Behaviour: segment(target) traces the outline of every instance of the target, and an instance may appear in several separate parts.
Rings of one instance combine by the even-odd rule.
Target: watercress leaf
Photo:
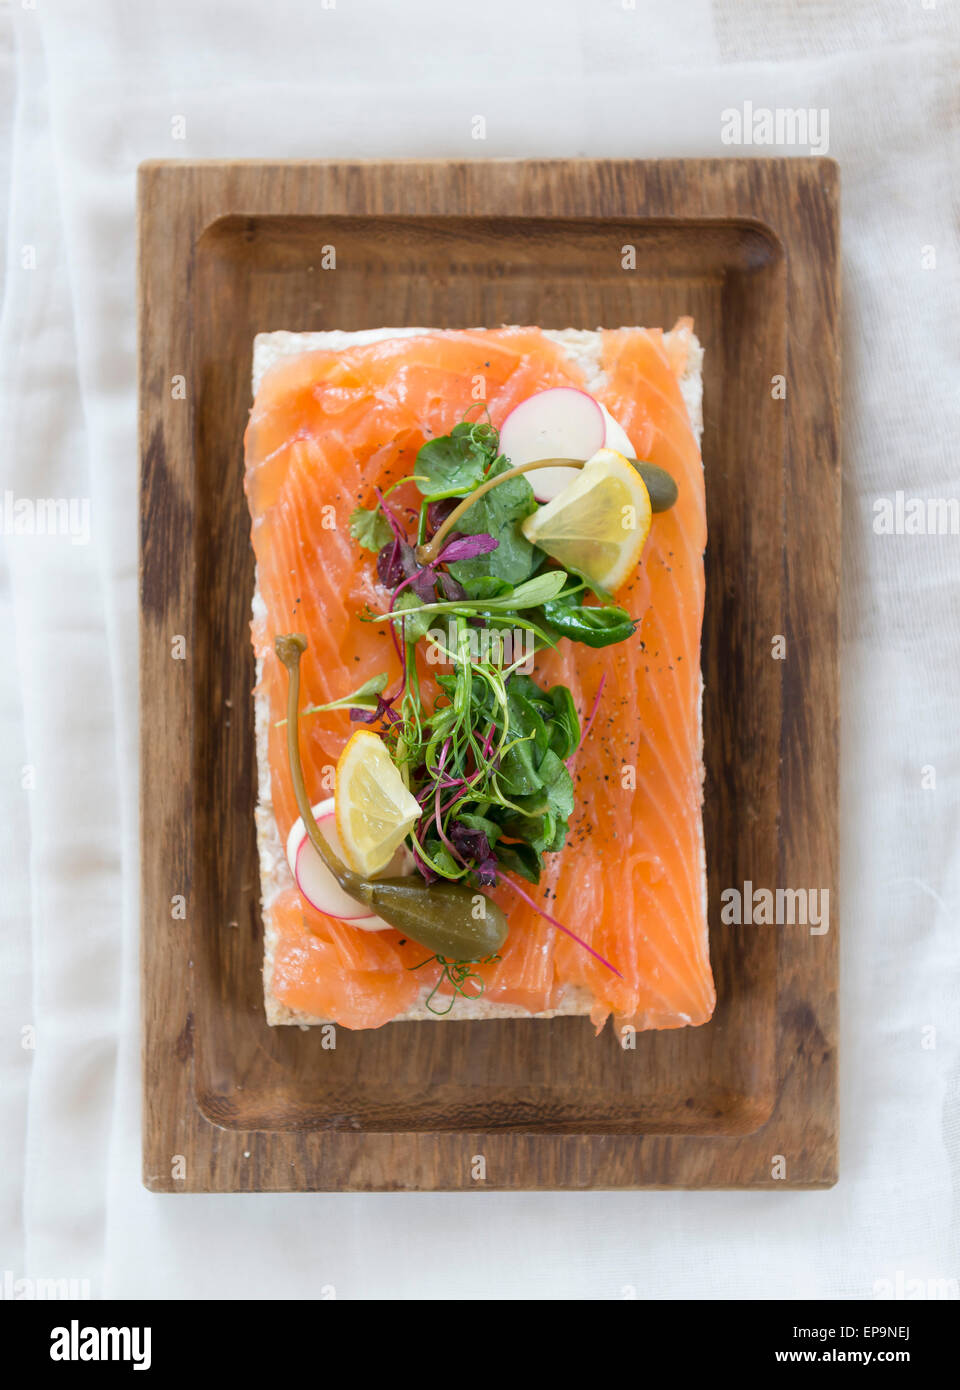
[[[507,688],[507,702],[510,732],[511,736],[532,737],[536,757],[541,759],[549,746],[549,735],[545,724],[533,701],[529,700],[511,681]]]
[[[542,816],[550,809],[549,800],[546,794],[545,788],[541,788],[537,791],[527,796],[519,796],[511,798],[512,804],[520,809],[524,816],[530,818]]]
[[[536,764],[536,752],[531,741],[525,740],[509,747],[502,757],[497,776],[501,791],[508,797],[531,795],[542,786],[542,781],[538,774]]]
[[[546,847],[546,852],[556,853],[563,849],[568,831],[568,823],[566,819],[557,819],[553,839]]]
[[[380,508],[376,507],[372,509],[356,508],[350,516],[349,524],[351,536],[364,548],[375,553],[380,551],[393,537],[389,523]]]
[[[636,625],[627,612],[614,605],[587,605],[581,602],[581,594],[566,596],[561,594],[543,602],[543,616],[548,627],[560,635],[594,648],[604,647],[624,640],[633,635]]]
[[[579,746],[580,738],[580,723],[572,694],[566,686],[558,685],[551,688],[548,693],[553,712],[553,718],[548,723],[550,747],[559,759],[565,762]]]
[[[575,801],[573,783],[565,764],[553,750],[548,750],[544,755],[537,770],[545,789],[551,811],[555,816],[566,819],[572,815]]]
[[[496,854],[499,865],[502,869],[516,874],[534,884],[538,884],[542,868],[541,854],[530,845],[522,842],[510,843],[501,840],[497,845]]]
[[[545,851],[553,841],[556,823],[553,814],[548,811],[536,817],[512,816],[506,819],[503,827],[504,833],[528,845],[539,852]]]
[[[473,812],[462,812],[458,809],[456,813],[458,822],[469,829],[481,832],[485,835],[489,845],[493,846],[502,834],[501,826],[487,816]]]
[[[510,595],[513,591],[514,586],[504,579],[488,574],[477,576],[464,582],[465,596],[471,599],[481,599],[486,600]]]
[[[436,499],[466,495],[482,481],[491,457],[489,448],[474,438],[475,428],[469,426],[464,430],[458,425],[450,434],[429,440],[418,451],[414,472],[418,480],[416,484],[423,495]]]
[[[551,749],[542,758],[538,771],[544,785],[539,793],[521,798],[513,798],[526,814],[507,813],[502,823],[504,833],[527,843],[540,852],[556,852],[564,843],[568,820],[574,810],[574,792],[572,780],[565,765]]]
[[[517,584],[531,574],[534,562],[534,548],[520,530],[520,524],[537,506],[532,488],[525,477],[518,476],[491,489],[470,506],[458,523],[459,529],[468,534],[487,533],[499,539],[498,547],[490,553],[457,563],[451,567],[454,577],[464,584],[482,575],[489,575]],[[487,477],[494,477],[505,471],[509,465],[499,457],[490,468]]]
[[[543,720],[547,722],[554,717],[554,707],[548,693],[541,688],[533,678],[518,672],[513,674],[508,681],[508,692],[512,690],[520,694],[533,705]]]
[[[411,609],[421,609],[410,616],[404,618],[403,626],[404,640],[408,642],[415,642],[420,640],[426,633],[430,626],[431,620],[430,608],[424,609],[420,598],[408,590],[406,590],[398,596],[393,612],[401,615]],[[396,625],[399,634],[401,624],[397,620]]]
[[[414,862],[418,871],[428,884],[437,881],[439,877],[424,859],[421,852],[415,847],[414,850]]]
[[[424,853],[433,869],[446,877],[456,877],[461,873],[462,867],[453,857],[438,838],[429,837],[424,844]]]
[[[488,454],[491,461],[496,458],[499,446],[499,433],[491,424],[481,421],[473,421],[465,420],[458,423],[451,432],[454,436],[469,435],[477,446],[483,448]]]

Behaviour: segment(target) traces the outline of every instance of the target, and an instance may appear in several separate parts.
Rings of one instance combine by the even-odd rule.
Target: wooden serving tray
[[[332,163],[150,162],[139,169],[141,516],[141,799],[145,1185],[160,1191],[530,1189],[825,1186],[836,1180],[836,922],[838,573],[840,556],[838,174],[831,160],[753,160]],[[254,579],[240,444],[250,404],[251,349],[255,332],[405,325],[665,326],[688,312],[705,347],[704,443],[709,531],[703,651],[709,913],[719,1007],[709,1026],[642,1035],[625,1051],[610,1026],[596,1039],[588,1020],[406,1023],[367,1033],[338,1029],[332,1050],[319,1030],[269,1029],[263,1020],[249,604]],[[745,885],[830,890],[830,931],[720,923],[720,892]]]

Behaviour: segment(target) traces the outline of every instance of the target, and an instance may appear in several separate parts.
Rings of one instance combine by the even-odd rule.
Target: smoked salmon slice
[[[624,428],[638,457],[668,470],[679,485],[676,505],[656,516],[638,568],[615,597],[639,624],[632,639],[598,650],[566,642],[536,658],[535,680],[570,687],[583,724],[603,685],[593,725],[570,763],[577,800],[564,851],[545,856],[545,872],[530,896],[620,970],[619,976],[501,885],[491,894],[509,915],[510,930],[499,960],[475,968],[484,981],[483,1008],[452,1010],[450,1017],[589,1013],[598,1030],[608,1016],[639,1029],[700,1025],[710,1018],[716,1001],[708,951],[703,831],[700,642],[704,600],[705,501],[703,468],[690,405],[702,355],[688,319],[669,332],[631,328],[568,336],[532,328],[417,332],[411,336],[335,335],[342,344],[283,356],[262,376],[245,437],[245,480],[257,568],[252,635],[258,674],[259,834],[266,940],[264,975],[270,1022],[334,1022],[350,1028],[378,1027],[392,1019],[427,1016],[416,1006],[441,977],[421,947],[392,931],[369,932],[320,914],[299,896],[281,849],[298,815],[285,744],[286,674],[273,649],[277,635],[296,630],[310,637],[301,665],[302,704],[327,704],[386,670],[394,684],[401,670],[387,626],[364,620],[385,607],[374,556],[356,546],[349,529],[350,513],[411,473],[422,443],[448,433],[482,397],[497,428],[517,403],[552,386],[573,386],[590,392]],[[315,801],[332,794],[334,766],[353,728],[343,708],[302,720],[301,745],[306,786]],[[396,511],[419,505],[414,483],[403,482],[390,496]],[[592,358],[576,346],[589,337]]]

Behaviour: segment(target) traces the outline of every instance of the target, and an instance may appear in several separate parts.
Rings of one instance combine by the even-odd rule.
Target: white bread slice
[[[258,802],[255,814],[261,877],[261,900],[264,931],[263,985],[267,1024],[313,1026],[330,1021],[290,1009],[273,995],[272,982],[276,937],[271,908],[277,896],[294,883],[272,807],[268,750],[268,710],[266,698],[258,693],[255,697],[255,728],[258,774]],[[345,331],[337,330],[299,333],[280,331],[258,334],[254,341],[252,383],[254,397],[267,370],[284,357],[320,349],[341,351],[347,348],[398,337],[417,336],[434,330],[407,327]],[[589,1014],[594,1001],[589,990],[568,985],[556,1009],[532,1014],[520,1006],[499,1003],[481,996],[475,1000],[460,998],[451,1013],[439,1016],[425,1006],[430,986],[424,986],[415,1004],[391,1021],[462,1021],[505,1018],[540,1018]],[[601,338],[599,330],[544,330],[544,335],[558,345],[584,375],[587,390],[599,389],[605,381],[600,365]],[[702,346],[691,334],[685,373],[679,385],[698,444],[702,434]],[[705,852],[701,822],[700,839],[700,870],[705,921],[707,890]],[[257,575],[252,604],[255,617],[265,612]],[[702,763],[702,678],[699,723],[699,749]],[[262,673],[258,661],[257,680],[258,691]]]

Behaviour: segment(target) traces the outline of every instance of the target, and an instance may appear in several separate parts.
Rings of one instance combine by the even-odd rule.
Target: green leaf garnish
[[[401,595],[393,612],[377,615],[376,620],[382,621],[412,614],[442,615],[453,614],[468,616],[476,614],[508,612],[542,605],[550,601],[563,587],[567,577],[563,570],[549,570],[535,576],[499,597],[486,599],[471,599],[467,598],[424,605],[418,604],[414,596],[410,594],[411,604],[401,613],[402,600],[408,595]],[[424,633],[431,626],[428,621]]]
[[[387,673],[381,673],[366,681],[352,693],[323,705],[306,706],[301,711],[301,716],[309,714],[347,708],[355,708],[376,709],[378,702],[378,696],[382,694],[388,682]]]
[[[433,500],[466,495],[481,482],[497,455],[497,433],[484,423],[461,422],[453,428],[450,434],[429,440],[419,450],[416,463],[417,486],[423,495]]]
[[[596,648],[618,643],[633,635],[637,626],[627,612],[613,604],[589,605],[582,603],[581,594],[559,593],[544,603],[543,616],[547,630],[557,635]]]
[[[575,800],[572,778],[565,764],[552,749],[548,749],[539,765],[538,772],[545,789],[549,805],[549,809],[555,818],[565,820],[573,814]]]
[[[498,598],[510,595],[514,588],[513,584],[501,578],[487,574],[483,574],[462,581],[467,597],[475,599],[485,599]]]
[[[501,841],[497,847],[497,857],[500,864],[507,870],[517,874],[533,884],[538,884],[542,870],[542,859],[540,853],[531,845],[523,842],[507,843]]]
[[[424,637],[430,626],[430,612],[434,605],[423,605],[414,593],[406,590],[397,597],[392,616],[403,618],[403,632],[408,643],[415,643]]]
[[[551,688],[548,693],[553,710],[553,718],[550,722],[550,747],[563,762],[570,757],[580,744],[580,722],[571,692],[566,686],[558,685]]]
[[[520,530],[521,522],[538,508],[533,490],[525,477],[519,475],[493,488],[478,499],[459,520],[456,528],[465,534],[489,533],[499,541],[497,549],[476,558],[455,563],[450,568],[455,578],[464,585],[482,576],[489,576],[516,584],[527,578],[533,572],[537,551]],[[506,460],[498,458],[487,474],[488,479],[507,471],[509,466]]]
[[[456,818],[469,829],[477,830],[486,835],[491,846],[495,845],[502,832],[502,827],[494,820],[480,814],[458,810]]]
[[[535,792],[543,785],[537,771],[535,750],[527,738],[512,744],[504,754],[497,775],[498,786],[511,798],[527,796]]]
[[[389,524],[379,506],[371,509],[358,508],[352,513],[349,522],[351,536],[365,549],[374,553],[378,552],[392,539],[392,532]]]
[[[424,1002],[427,1009],[436,1015],[441,1017],[450,1013],[459,997],[476,1000],[484,992],[485,984],[482,977],[474,971],[477,964],[490,964],[501,959],[498,953],[481,961],[451,960],[439,955],[432,956],[409,969],[415,971],[435,962],[441,966],[440,976]],[[433,1002],[444,980],[448,981],[453,990],[446,1008],[435,1008]],[[471,982],[471,989],[466,988],[468,982]]]
[[[300,711],[300,717],[310,714],[346,708],[361,708],[371,710],[378,708],[378,698],[387,686],[388,678],[387,673],[381,673],[365,682],[352,693],[322,705],[305,706]],[[281,727],[286,724],[286,719],[276,720],[276,727]]]

